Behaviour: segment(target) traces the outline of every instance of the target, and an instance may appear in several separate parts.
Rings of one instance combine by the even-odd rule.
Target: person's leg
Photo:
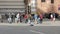
[[[12,19],[11,18],[10,23],[12,23]]]
[[[53,22],[55,22],[55,18],[53,18]]]
[[[37,19],[35,19],[35,24],[37,24]]]
[[[40,23],[40,18],[39,20],[39,25]]]
[[[26,19],[26,24],[28,21],[28,19]]]
[[[51,18],[51,21],[53,21],[53,18]]]
[[[42,19],[40,19],[40,23],[42,24]]]
[[[43,21],[43,20],[42,18],[41,21],[41,25]]]
[[[15,23],[18,23],[18,19],[16,17],[15,19]]]
[[[27,19],[25,19],[25,23],[27,23]]]
[[[18,24],[19,20],[17,17],[17,22]]]
[[[37,24],[39,24],[39,20],[37,20]]]
[[[16,24],[17,20],[16,17],[14,21],[15,21]]]

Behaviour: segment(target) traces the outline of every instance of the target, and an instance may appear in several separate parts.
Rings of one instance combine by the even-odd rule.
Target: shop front
[[[16,14],[19,13],[23,14],[24,12],[25,14],[25,10],[24,9],[16,8],[0,8],[0,13],[1,17],[0,15],[2,21],[3,20],[4,21],[8,19],[11,14],[11,18],[14,20],[16,18]]]

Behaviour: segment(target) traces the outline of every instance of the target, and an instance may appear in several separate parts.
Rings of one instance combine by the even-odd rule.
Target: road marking
[[[44,33],[32,30],[29,31],[31,32],[40,34],[44,34]]]

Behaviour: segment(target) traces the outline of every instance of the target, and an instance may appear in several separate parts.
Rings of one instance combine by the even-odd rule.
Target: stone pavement
[[[34,26],[60,26],[60,21],[54,21],[56,22],[50,21],[43,21],[43,23],[41,24],[34,24]],[[21,23],[11,23],[13,24],[7,23],[0,23],[0,25],[1,25],[5,26],[3,25],[7,26],[5,25],[10,26],[29,26],[31,24]]]

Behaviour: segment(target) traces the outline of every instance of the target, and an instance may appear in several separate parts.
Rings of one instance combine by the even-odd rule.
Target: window
[[[35,5],[35,0],[32,0],[32,5],[30,6],[34,7]]]
[[[60,10],[60,7],[57,9]]]
[[[54,3],[54,0],[51,0],[51,3]]]
[[[41,2],[45,2],[45,0],[41,0]]]

